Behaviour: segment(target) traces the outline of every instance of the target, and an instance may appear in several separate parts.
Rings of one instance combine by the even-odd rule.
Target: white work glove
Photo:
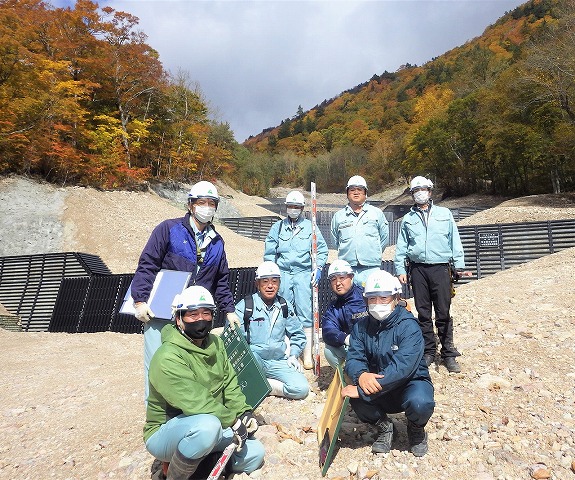
[[[248,435],[249,436],[253,435],[258,429],[259,425],[256,418],[251,411],[248,410],[239,417],[242,423],[245,425]]]
[[[313,286],[317,286],[321,278],[322,270],[321,268],[317,268],[311,275],[311,285]]]
[[[241,326],[241,323],[239,317],[234,313],[236,312],[228,312],[226,316],[228,321],[229,325],[235,328],[236,324],[238,326]]]
[[[345,337],[344,344],[347,346],[349,346],[350,339],[350,335],[349,334]]]
[[[139,302],[134,305],[135,307],[135,317],[142,322],[145,323],[149,322],[151,319],[155,318],[155,315],[150,308],[146,302]]]
[[[302,370],[302,366],[299,361],[295,356],[291,355],[290,355],[287,360],[287,365],[299,372],[303,371]]]

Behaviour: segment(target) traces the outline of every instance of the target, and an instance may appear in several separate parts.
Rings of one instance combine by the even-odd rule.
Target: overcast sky
[[[243,1],[189,0],[124,0],[120,1],[98,1],[100,6],[108,6],[134,15],[140,19],[140,28],[148,37],[147,43],[158,51],[164,67],[172,73],[182,70],[188,72],[191,80],[198,83],[211,108],[217,110],[217,120],[228,122],[239,142],[296,115],[299,104],[306,110],[385,71],[394,72],[403,64],[420,65],[479,35],[505,13],[524,3],[518,0],[372,0],[368,1],[292,0]],[[70,5],[71,0],[52,0],[54,6]]]

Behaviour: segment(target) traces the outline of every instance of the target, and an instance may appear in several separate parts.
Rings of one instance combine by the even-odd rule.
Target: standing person
[[[347,206],[334,214],[331,224],[331,233],[338,251],[338,258],[345,260],[350,264],[354,271],[354,282],[362,287],[368,275],[372,272],[381,268],[382,256],[388,242],[389,230],[388,223],[381,209],[366,203],[368,190],[366,182],[363,177],[356,175],[349,179],[346,189],[347,197],[349,202]]]
[[[376,271],[369,276],[366,282],[364,295],[367,302],[369,315],[355,324],[353,328],[344,371],[352,381],[342,389],[342,396],[350,396],[350,404],[361,421],[377,426],[378,436],[372,447],[373,453],[388,453],[391,448],[395,427],[388,414],[404,412],[407,419],[407,431],[410,450],[414,456],[421,457],[429,451],[425,427],[434,410],[434,390],[427,366],[423,358],[424,343],[421,331],[414,317],[400,302],[401,285],[395,277],[384,271]]]
[[[437,346],[432,319],[432,306],[435,311],[435,325],[441,346],[441,359],[449,372],[460,372],[461,368],[456,359],[460,354],[454,345],[453,332],[453,321],[450,315],[451,296],[451,262],[458,272],[465,268],[463,249],[456,224],[450,209],[433,205],[431,197],[433,182],[422,176],[416,176],[411,180],[410,191],[415,203],[402,220],[396,246],[394,265],[400,282],[404,284],[408,281],[406,264],[408,263],[418,320],[425,342],[424,358],[428,366],[435,361]]]
[[[368,316],[367,308],[363,295],[363,288],[352,282],[354,274],[348,262],[339,259],[332,262],[328,270],[328,278],[332,291],[336,294],[336,298],[329,305],[322,318],[322,334],[325,345],[324,354],[329,364],[335,369],[345,361],[353,325],[362,318]]]
[[[170,320],[156,319],[147,302],[157,273],[162,269],[192,272],[190,284],[203,286],[213,294],[221,311],[227,312],[228,321],[239,323],[234,311],[234,301],[229,286],[229,270],[222,237],[217,232],[211,223],[219,202],[219,196],[216,188],[211,182],[201,181],[192,186],[188,196],[188,211],[184,217],[165,220],[155,227],[141,254],[131,287],[131,292],[136,312],[135,316],[144,323],[144,355],[146,398],[148,393],[147,373],[151,358],[161,343],[161,330]]]
[[[188,480],[205,457],[214,452],[221,452],[234,441],[237,447],[229,462],[231,471],[251,473],[263,464],[264,446],[252,437],[258,427],[258,423],[240,388],[235,370],[228,358],[222,338],[210,333],[215,307],[212,295],[202,286],[192,286],[175,296],[172,306],[174,322],[162,329],[162,344],[152,358],[149,373],[150,393],[148,397],[144,438],[147,450],[158,459],[168,463],[167,480]]]
[[[258,292],[238,302],[236,309],[237,316],[244,319],[244,334],[257,361],[272,387],[271,395],[293,399],[302,399],[308,396],[309,390],[309,385],[305,376],[302,372],[301,365],[298,359],[305,345],[306,339],[300,320],[295,314],[291,305],[278,295],[281,281],[280,269],[274,262],[266,261],[257,267],[255,281]],[[288,338],[289,345],[285,343]]]
[[[320,231],[316,228],[317,252],[317,270],[312,271],[312,222],[305,218],[303,213],[305,202],[303,194],[298,191],[291,191],[286,197],[285,204],[288,217],[273,224],[265,240],[264,261],[273,261],[278,265],[281,273],[281,285],[279,294],[294,306],[295,311],[302,321],[307,341],[304,351],[303,362],[306,369],[313,369],[312,350],[312,287],[319,283],[323,267],[327,261],[328,253],[327,245]]]

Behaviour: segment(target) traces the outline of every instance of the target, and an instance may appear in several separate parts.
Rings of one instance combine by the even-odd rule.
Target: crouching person
[[[306,345],[306,338],[301,321],[295,314],[291,305],[278,295],[280,284],[280,271],[278,265],[271,261],[266,261],[257,267],[255,280],[257,292],[240,301],[236,306],[235,312],[240,319],[244,319],[244,326],[243,331],[247,341],[257,361],[272,387],[271,395],[295,399],[302,399],[308,396],[309,390],[309,385],[298,359]]]
[[[213,452],[221,452],[232,442],[237,443],[237,447],[229,462],[231,472],[252,472],[262,465],[264,454],[263,444],[251,437],[259,426],[239,386],[236,374],[227,356],[222,339],[210,333],[215,305],[211,294],[204,287],[191,286],[175,297],[173,303],[174,323],[166,325],[162,330],[162,344],[152,358],[149,373],[149,390],[144,437],[147,450],[156,458],[168,463],[167,480],[187,480],[196,470],[204,458]]]
[[[429,449],[425,427],[434,410],[434,390],[426,362],[423,358],[424,344],[422,333],[414,316],[405,309],[399,298],[401,286],[396,278],[384,271],[376,271],[367,278],[364,294],[370,315],[355,324],[352,331],[345,367],[345,371],[351,381],[342,391],[342,396],[350,396],[350,404],[361,421],[375,425],[379,434],[372,446],[373,453],[386,453],[390,451],[394,433],[394,424],[387,414],[404,412],[407,419],[407,431],[410,450],[417,458],[425,455]]]

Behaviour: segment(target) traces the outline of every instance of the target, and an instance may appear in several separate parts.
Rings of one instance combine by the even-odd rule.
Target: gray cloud
[[[229,122],[237,140],[241,141],[294,115],[300,105],[306,110],[386,70],[392,72],[407,63],[420,65],[481,34],[488,25],[523,2],[516,0],[450,0],[294,1],[161,1],[126,0],[99,3],[137,16],[140,20],[140,28],[148,37],[148,43],[158,51],[165,68],[174,73],[183,69],[199,84],[205,97],[219,113],[219,120]]]

